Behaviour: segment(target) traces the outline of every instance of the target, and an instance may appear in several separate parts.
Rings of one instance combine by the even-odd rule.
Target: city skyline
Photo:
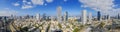
[[[1,0],[0,3],[0,32],[119,32],[120,30],[120,0]]]
[[[26,14],[31,15],[36,15],[36,13],[40,13],[40,15],[44,14],[45,13],[50,16],[51,15],[56,16],[57,14],[56,8],[59,6],[63,7],[62,8],[62,12],[61,10],[62,16],[66,10],[67,11],[70,17],[71,16],[78,16],[82,15],[82,11],[85,10],[87,10],[88,14],[89,12],[92,13],[92,16],[97,16],[97,12],[98,10],[102,12],[104,14],[109,14],[114,15],[114,11],[117,16],[119,14],[116,14],[120,12],[120,3],[119,5],[120,0],[97,0],[100,2],[98,2],[94,0],[89,1],[83,0],[1,0],[0,3],[1,4],[0,7],[0,13],[1,11],[0,16],[9,16],[13,14],[19,16],[28,15]],[[92,2],[94,3],[91,3]],[[103,2],[105,3],[102,3]],[[97,5],[94,5],[95,4]]]

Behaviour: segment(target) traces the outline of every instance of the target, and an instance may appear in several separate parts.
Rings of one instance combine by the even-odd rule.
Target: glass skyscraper
[[[64,17],[64,21],[68,21],[68,12],[66,10]]]
[[[101,19],[101,14],[99,10],[97,13],[97,20],[100,21]]]

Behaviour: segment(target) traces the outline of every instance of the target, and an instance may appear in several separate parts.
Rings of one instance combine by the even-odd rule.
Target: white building
[[[61,14],[62,8],[63,7],[59,6],[57,8],[57,21],[61,22],[62,21]]]
[[[86,24],[87,20],[87,12],[88,11],[84,10],[82,12],[82,20],[83,24]]]
[[[89,13],[89,23],[91,23],[92,19],[92,13]]]
[[[36,20],[39,21],[40,19],[40,14],[36,14]]]

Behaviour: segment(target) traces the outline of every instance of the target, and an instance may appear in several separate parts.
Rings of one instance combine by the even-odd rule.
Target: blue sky
[[[95,3],[95,0],[88,1],[82,0],[1,0],[0,2],[1,6],[0,4],[0,9],[1,13],[0,11],[0,16],[8,16],[12,14],[21,16],[24,15],[28,15],[26,14],[33,15],[37,15],[35,14],[40,13],[42,15],[44,13],[46,13],[48,15],[54,15],[55,16],[57,12],[56,10],[57,6],[61,6],[62,8],[62,14],[66,11],[68,11],[69,15],[80,15],[82,10],[87,10],[88,14],[90,12],[94,15],[96,15],[96,11],[98,10],[99,11],[105,12],[102,10],[108,11],[106,13],[110,14],[109,13],[108,9],[109,10],[114,11],[114,10],[119,10],[120,11],[119,7],[120,9],[120,0],[113,0],[105,1],[105,3],[108,3],[104,5],[104,2],[103,4],[104,0],[99,3],[96,3],[97,1]],[[102,3],[103,5],[101,5],[101,7],[98,5]],[[90,5],[92,4],[97,4],[95,5]],[[106,7],[105,8],[105,9],[102,8]],[[120,13],[118,11],[116,12]],[[113,6],[115,7],[110,7]],[[93,1],[94,3],[92,3]],[[98,9],[96,9],[97,7]],[[109,9],[110,8],[112,9]]]

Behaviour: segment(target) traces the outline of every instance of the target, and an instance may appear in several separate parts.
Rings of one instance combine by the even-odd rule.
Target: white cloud
[[[23,4],[22,9],[26,9],[31,8],[34,6],[28,5],[24,5]]]
[[[23,0],[23,2],[28,2],[25,0]]]
[[[114,4],[113,5],[113,0],[79,0],[79,1],[88,7],[93,8],[94,8],[98,9],[102,11],[105,10],[106,11],[112,9],[112,7]]]
[[[32,3],[36,5],[43,5],[44,4],[44,0],[31,0]]]
[[[19,6],[21,4],[17,3],[13,3],[14,6]]]
[[[49,2],[53,2],[53,0],[46,0],[46,2],[51,3]]]
[[[117,11],[114,11],[118,9],[114,9],[114,6],[116,6],[114,3],[115,0],[79,0],[79,2],[80,2],[84,5],[80,6],[85,8],[88,7],[89,7],[97,11],[101,11],[103,13],[108,14],[112,14],[112,13]]]
[[[20,5],[19,3],[15,3],[14,6],[19,6],[23,9],[27,9],[35,7],[37,5],[45,5],[46,7],[47,3],[46,5],[45,1],[49,3],[53,2],[53,0],[32,0],[28,1],[26,0],[22,0],[22,4]]]
[[[27,4],[33,4],[31,2],[27,2]]]
[[[18,12],[13,10],[11,10],[7,8],[8,9],[4,8],[6,9],[0,11],[0,16],[6,16],[17,15]]]
[[[23,3],[21,8],[24,9],[26,9],[33,8],[32,3],[25,0],[23,0]]]

